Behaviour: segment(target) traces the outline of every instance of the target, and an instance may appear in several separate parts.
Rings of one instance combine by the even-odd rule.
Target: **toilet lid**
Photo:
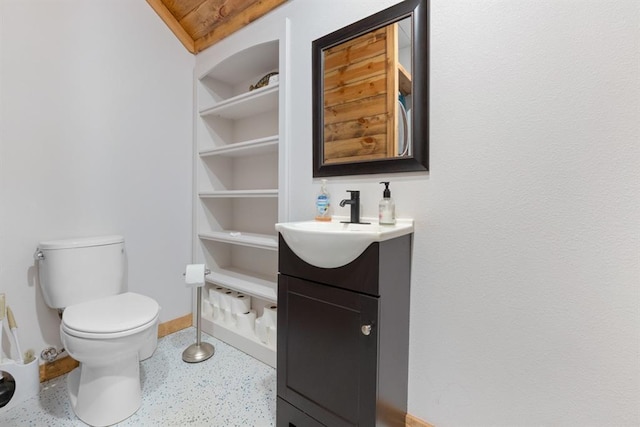
[[[158,315],[159,307],[156,301],[148,297],[134,293],[129,292],[95,300],[89,301],[67,307],[64,311],[62,320],[65,327],[76,331],[92,333],[114,333],[134,329],[152,321]]]

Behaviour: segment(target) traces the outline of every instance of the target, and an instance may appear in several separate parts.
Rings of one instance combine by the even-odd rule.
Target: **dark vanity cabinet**
[[[335,268],[318,268],[303,261],[290,249],[283,237],[279,237],[278,316],[277,361],[277,427],[348,426],[403,426],[406,413],[407,393],[409,325],[409,303],[412,233],[395,238],[371,244],[360,256],[347,265]]]

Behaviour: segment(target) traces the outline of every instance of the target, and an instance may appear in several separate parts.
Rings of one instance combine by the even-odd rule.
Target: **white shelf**
[[[236,268],[227,268],[223,269],[212,269],[210,273],[206,277],[206,282],[228,288],[275,303],[277,300],[277,283],[265,277],[257,275],[255,273]]]
[[[226,243],[257,248],[277,251],[278,247],[278,241],[277,236],[228,230],[218,231],[202,232],[198,234],[199,238],[201,239]]]
[[[235,120],[242,118],[247,118],[268,111],[278,108],[278,101],[279,83],[272,83],[270,85],[247,92],[220,102],[213,106],[200,111],[200,116],[204,117],[211,115]]]
[[[223,190],[207,192],[201,192],[197,195],[202,199],[211,198],[260,198],[269,197],[278,198],[278,189],[264,189],[262,190]]]
[[[211,317],[203,315],[201,325],[204,332],[231,345],[270,366],[276,368],[276,353],[275,349],[268,346],[261,342],[255,335],[249,336],[242,334],[236,329],[226,324],[220,322],[214,321]]]
[[[212,149],[200,151],[199,156],[203,158],[211,156],[232,157],[240,157],[264,154],[278,152],[279,135],[272,136],[230,144]]]

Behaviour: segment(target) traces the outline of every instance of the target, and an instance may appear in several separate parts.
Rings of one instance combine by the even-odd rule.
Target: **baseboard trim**
[[[408,413],[404,410],[387,403],[381,400],[377,400],[376,417],[376,424],[380,424],[385,426],[402,427],[434,427],[434,426]]]
[[[80,363],[69,356],[65,356],[52,362],[46,363],[39,366],[39,370],[40,382],[47,381],[70,372],[78,366]],[[191,326],[192,326],[193,322],[192,320],[193,316],[191,313],[184,316],[162,323],[158,325],[158,337],[161,338],[168,335]]]
[[[412,415],[407,413],[405,419],[405,427],[435,427],[431,424],[427,423],[427,422]]]
[[[163,323],[159,324],[158,329],[158,337],[161,338],[168,335],[186,328],[193,325],[193,313],[188,314],[183,316]]]
[[[57,359],[52,362],[42,364],[39,366],[39,370],[40,382],[44,382],[65,374],[71,371],[76,368],[79,364],[79,362],[69,356],[67,356]]]

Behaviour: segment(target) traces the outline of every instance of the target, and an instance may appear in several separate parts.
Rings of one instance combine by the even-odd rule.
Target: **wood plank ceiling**
[[[146,0],[149,4],[190,52],[196,54],[264,15],[287,0]]]

